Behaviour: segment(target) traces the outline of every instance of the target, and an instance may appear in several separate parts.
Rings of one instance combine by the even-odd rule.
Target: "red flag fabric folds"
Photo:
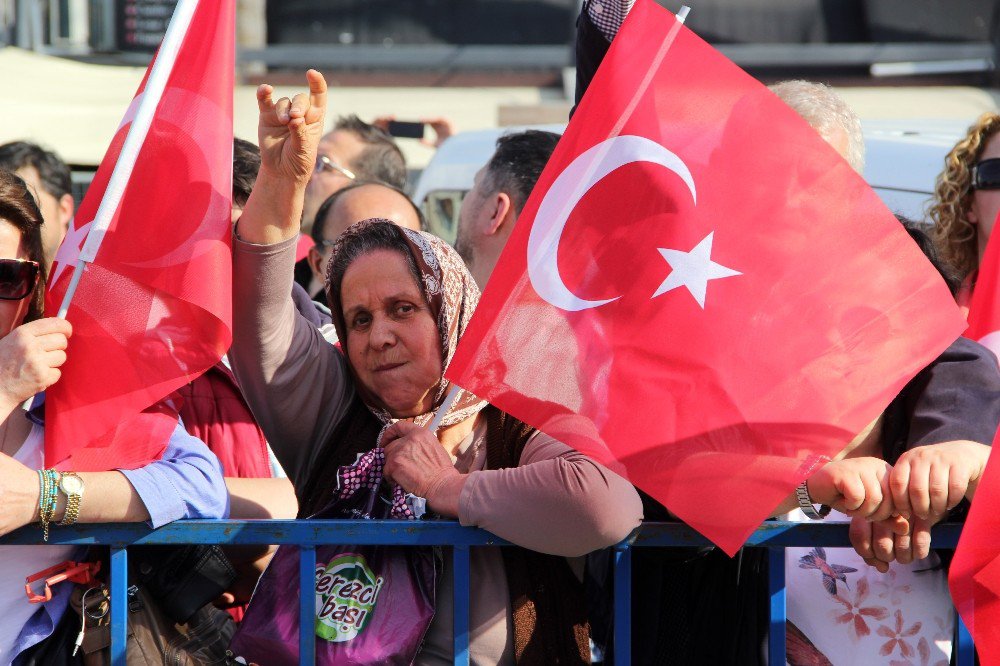
[[[908,380],[959,335],[965,325],[945,285],[874,192],[795,112],[650,0],[638,0],[525,207],[446,375],[450,380],[622,474],[731,554],[795,487],[871,422]]]
[[[995,354],[1000,356],[1000,293],[1000,241],[995,236],[991,236],[984,253],[982,261],[976,277],[974,290],[969,301],[968,328],[965,335],[990,349]]]
[[[982,664],[1000,663],[1000,517],[995,509],[1000,505],[1000,466],[994,453],[1000,443],[1000,435],[994,441],[989,462],[978,487],[949,570],[949,584],[955,606],[973,637]],[[992,235],[981,262],[969,305],[967,337],[977,341],[1000,356],[1000,307],[997,302],[1000,292],[1000,242]]]
[[[1000,514],[995,510],[1000,504],[1000,465],[995,452],[1000,442],[1000,436],[993,441],[993,449],[983,477],[980,481],[949,569],[949,585],[953,602],[961,617],[972,635],[980,661],[984,665],[1000,663]]]
[[[231,344],[231,283],[230,224],[232,156],[232,111],[235,43],[233,0],[196,1],[188,27],[175,53],[161,48],[156,60],[173,63],[151,125],[93,263],[86,268],[67,316],[75,328],[61,380],[48,390],[46,398],[46,464],[83,469],[134,467],[160,456],[167,439],[152,434],[162,430],[137,415],[217,362]],[[106,192],[136,112],[146,95],[153,64],[123,120],[61,247],[51,273],[46,313],[54,315],[61,303],[88,230]],[[71,465],[65,459],[86,446],[104,451],[89,451]],[[132,419],[143,425],[122,434],[120,425]]]

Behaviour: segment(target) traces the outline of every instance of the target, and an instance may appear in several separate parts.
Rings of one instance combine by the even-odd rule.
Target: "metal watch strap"
[[[813,520],[820,520],[826,517],[830,512],[831,508],[825,505],[821,505],[819,510],[817,510],[809,494],[806,481],[803,481],[796,489],[796,496],[799,507],[806,516]]]
[[[74,524],[78,520],[80,509],[82,502],[82,487],[80,492],[71,494],[63,492],[66,496],[66,505],[63,518],[58,524],[64,526]],[[65,477],[73,477],[80,479],[79,475],[74,472],[65,472],[60,476]],[[62,479],[61,477],[59,487],[62,492]],[[82,480],[80,482],[82,486]]]

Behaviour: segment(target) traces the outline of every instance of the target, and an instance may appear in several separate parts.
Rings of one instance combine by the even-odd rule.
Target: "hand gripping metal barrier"
[[[125,666],[128,548],[135,545],[166,545],[199,544],[240,545],[286,544],[300,546],[300,591],[300,614],[315,614],[314,582],[317,546],[338,544],[451,547],[454,575],[454,664],[469,664],[469,547],[504,547],[510,543],[481,529],[463,527],[452,521],[412,521],[282,520],[266,521],[194,520],[175,522],[153,531],[143,524],[76,525],[54,529],[48,544],[110,547],[112,664]],[[769,663],[773,666],[785,665],[785,547],[850,547],[847,523],[809,523],[767,522],[752,534],[746,546],[769,549],[770,631],[768,641]],[[709,541],[686,526],[678,523],[646,523],[614,548],[614,621],[615,665],[630,666],[631,606],[629,596],[631,577],[631,553],[636,548],[664,548],[709,545]],[[315,662],[315,635],[312,621],[300,623],[300,664],[312,666]],[[934,527],[932,541],[936,548],[953,549],[958,541],[961,524],[944,524]],[[958,639],[955,646],[958,666],[973,666],[974,650],[971,636],[959,620]],[[0,539],[0,545],[41,545],[40,531],[31,525]]]

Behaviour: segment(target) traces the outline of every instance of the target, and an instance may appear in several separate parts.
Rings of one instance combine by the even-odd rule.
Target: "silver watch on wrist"
[[[799,507],[806,516],[812,520],[820,520],[825,518],[831,511],[831,507],[826,505],[821,505],[817,510],[809,494],[806,481],[803,481],[796,489],[796,496]]]

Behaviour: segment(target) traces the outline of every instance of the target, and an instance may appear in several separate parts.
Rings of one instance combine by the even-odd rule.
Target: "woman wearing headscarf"
[[[295,487],[302,517],[307,517],[331,501],[337,470],[380,443],[385,447],[385,472],[398,487],[396,499],[406,493],[426,498],[429,511],[489,530],[523,548],[472,551],[471,655],[473,663],[576,663],[588,661],[586,613],[578,578],[566,560],[616,543],[639,524],[642,508],[636,492],[625,480],[563,444],[520,423],[462,390],[434,434],[425,428],[451,388],[442,375],[478,302],[479,292],[454,249],[429,234],[401,229],[386,221],[368,221],[350,228],[339,240],[330,262],[328,294],[343,352],[332,346],[296,312],[289,296],[303,192],[314,163],[325,110],[326,84],[317,72],[309,73],[310,94],[273,102],[269,85],[259,88],[261,171],[234,238],[234,341],[230,360],[258,420]],[[436,613],[417,663],[452,663],[451,573],[446,570],[438,582]]]

